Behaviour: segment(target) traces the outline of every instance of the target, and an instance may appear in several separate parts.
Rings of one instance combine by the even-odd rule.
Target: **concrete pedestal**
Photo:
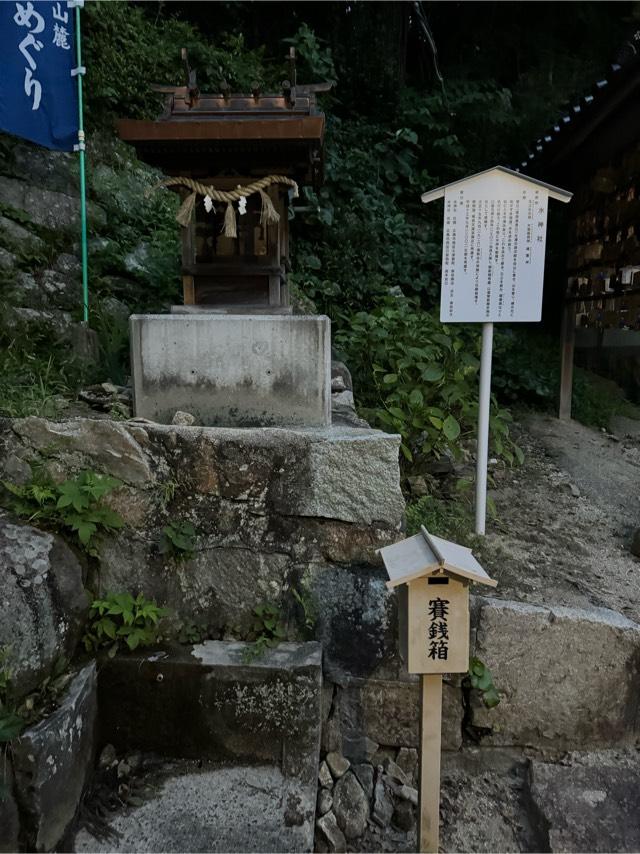
[[[331,376],[330,321],[326,316],[238,315],[205,314],[134,315],[130,318],[131,354],[135,415],[168,424],[178,409],[194,414],[197,424],[208,426],[328,426],[331,418]]]

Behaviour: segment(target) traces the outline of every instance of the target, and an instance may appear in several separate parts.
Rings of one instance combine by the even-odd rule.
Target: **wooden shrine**
[[[421,674],[420,752],[420,793],[419,848],[420,852],[437,852],[439,847],[439,822],[442,696],[442,674],[447,673],[467,673],[469,665],[469,638],[470,632],[469,583],[478,583],[493,587],[498,583],[490,578],[468,548],[432,535],[423,526],[419,534],[379,550],[389,577],[388,589],[398,588],[400,651],[409,672]]]
[[[316,94],[330,90],[332,83],[296,85],[295,54],[292,48],[289,57],[291,79],[283,82],[281,92],[266,95],[255,83],[250,94],[233,94],[225,83],[218,94],[200,94],[194,70],[189,68],[185,49],[182,53],[188,76],[185,86],[157,86],[153,89],[166,95],[164,111],[156,120],[119,119],[117,128],[121,139],[135,146],[138,157],[173,177],[172,188],[179,191],[183,199],[180,221],[182,225],[182,275],[185,311],[217,311],[239,313],[291,313],[287,276],[289,268],[289,204],[297,192],[297,183],[320,184],[325,117],[317,107]],[[205,192],[210,187],[224,196],[268,178],[279,178],[241,199],[219,201],[214,194]],[[188,186],[176,179],[187,179]]]

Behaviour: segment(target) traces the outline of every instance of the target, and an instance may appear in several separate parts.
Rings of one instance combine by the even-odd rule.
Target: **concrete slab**
[[[132,376],[135,415],[168,424],[178,409],[192,413],[199,424],[207,426],[327,426],[331,418],[331,370],[330,321],[326,316],[238,315],[206,314],[133,315],[130,319]]]
[[[315,786],[302,785],[297,780],[284,777],[277,767],[204,767],[198,770],[193,763],[175,763],[172,775],[165,780],[157,796],[136,808],[129,808],[112,816],[107,825],[116,836],[100,842],[85,827],[77,833],[73,850],[79,852],[302,852],[313,850]]]
[[[313,788],[315,797],[320,744],[322,671],[320,645],[316,643],[284,643],[249,662],[250,644],[207,641],[194,647],[177,646],[163,651],[130,653],[102,662],[99,675],[99,694],[102,739],[120,750],[140,750],[167,756],[222,762],[239,765],[279,765],[283,774]]]

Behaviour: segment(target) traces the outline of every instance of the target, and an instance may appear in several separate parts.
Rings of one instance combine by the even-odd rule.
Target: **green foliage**
[[[275,647],[286,638],[286,630],[284,624],[282,611],[278,605],[268,602],[260,604],[253,609],[254,619],[252,629],[248,639],[253,642],[247,649],[244,656],[247,662],[263,655],[267,649]]]
[[[174,520],[163,528],[160,549],[161,553],[166,554],[180,561],[190,559],[194,556],[194,553],[197,542],[197,533],[193,524],[186,520]]]
[[[283,39],[284,43],[293,46],[296,51],[298,76],[300,80],[317,81],[337,81],[337,75],[331,50],[322,39],[318,38],[316,34],[304,21],[298,29],[297,33],[293,37]]]
[[[211,630],[209,626],[200,622],[188,621],[184,621],[179,626],[176,636],[177,641],[182,644],[198,644],[212,636]]]
[[[315,626],[317,618],[317,612],[315,603],[311,594],[307,588],[301,585],[299,589],[293,586],[290,589],[291,595],[300,608],[302,629],[307,634],[311,633]]]
[[[160,111],[161,98],[149,90],[151,83],[184,85],[185,72],[180,53],[182,47],[188,48],[190,64],[197,69],[199,86],[205,91],[219,91],[224,79],[237,91],[249,91],[253,80],[263,85],[275,82],[274,72],[264,65],[263,49],[250,50],[246,46],[242,34],[221,34],[214,44],[187,22],[180,21],[170,15],[165,17],[163,7],[148,9],[126,3],[102,2],[88,3],[84,15],[84,57],[87,68],[86,90],[89,120],[107,122],[110,115],[117,114],[138,117],[152,117]]]
[[[135,597],[127,592],[107,593],[105,598],[93,600],[89,614],[89,625],[83,637],[83,643],[87,652],[95,652],[109,646],[108,656],[113,657],[117,651],[125,646],[130,650],[151,645],[159,641],[160,620],[168,613],[167,609],[159,607],[155,601],[147,600],[141,592]]]
[[[90,553],[94,554],[94,536],[101,531],[112,531],[123,526],[121,516],[104,504],[103,499],[122,484],[116,479],[90,471],[83,471],[78,475],[59,484],[54,483],[47,477],[36,476],[30,483],[22,486],[5,481],[1,481],[6,491],[5,505],[19,516],[55,529],[73,533],[80,545]]]
[[[422,526],[435,535],[451,540],[471,548],[475,544],[474,523],[470,496],[461,492],[459,499],[455,501],[442,499],[434,495],[423,496],[409,503],[406,508],[407,532],[409,536],[419,532]]]
[[[72,394],[72,385],[75,372],[73,360],[67,361],[52,353],[47,356],[36,351],[33,341],[0,335],[0,415],[19,418],[33,415],[46,418],[57,418],[68,406],[68,399]]]
[[[369,313],[359,312],[352,316],[349,323],[335,336],[335,346],[350,366],[363,416],[375,426],[402,435],[402,452],[406,460],[411,461],[431,455],[439,456],[447,450],[458,455],[461,440],[474,433],[477,417],[478,334],[469,327],[440,324],[434,314],[422,310],[416,302],[400,298],[389,298]],[[512,463],[516,452],[509,438],[509,414],[497,407],[494,400],[491,417],[491,433],[495,452]]]
[[[464,681],[470,688],[478,691],[482,698],[484,705],[490,709],[496,707],[500,702],[500,697],[494,684],[492,675],[490,670],[479,658],[471,657],[469,664],[469,671],[465,677]]]

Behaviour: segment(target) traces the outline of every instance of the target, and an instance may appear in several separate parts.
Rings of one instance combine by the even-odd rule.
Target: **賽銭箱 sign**
[[[420,533],[379,550],[389,577],[387,588],[397,588],[399,593],[398,610],[399,615],[400,651],[409,673],[420,673],[422,682],[420,725],[420,811],[419,851],[438,852],[439,827],[442,689],[442,673],[466,673],[469,666],[469,584],[473,582],[496,587],[496,582],[490,578],[468,548],[432,535],[423,526]]]
[[[566,202],[570,200],[571,193],[498,166],[440,188],[425,193],[420,197],[424,203],[444,196],[441,309],[441,322],[539,322],[541,315],[548,201],[549,197]]]

